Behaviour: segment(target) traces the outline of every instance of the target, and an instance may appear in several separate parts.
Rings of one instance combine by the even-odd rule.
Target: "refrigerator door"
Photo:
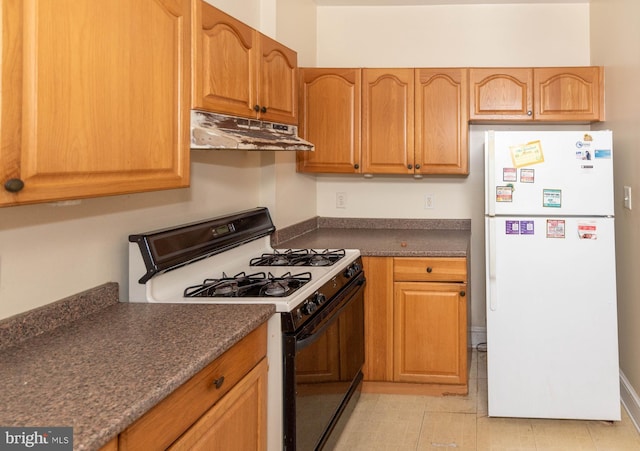
[[[489,215],[507,215],[614,216],[613,191],[612,133],[608,131],[512,131],[496,132],[488,131],[485,137],[485,213]]]
[[[487,271],[487,322],[488,416],[581,419],[620,420],[620,411],[614,247],[614,218],[591,218],[487,217],[486,221]]]

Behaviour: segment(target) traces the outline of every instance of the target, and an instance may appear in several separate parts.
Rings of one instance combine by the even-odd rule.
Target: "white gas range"
[[[129,239],[129,302],[168,303],[221,303],[274,304],[278,313],[269,322],[268,358],[270,363],[269,377],[268,450],[293,450],[320,449],[334,442],[338,433],[334,431],[343,412],[352,407],[359,393],[364,358],[363,291],[365,281],[359,250],[338,249],[273,249],[270,245],[270,234],[275,230],[267,208],[258,208],[165,229],[131,235]],[[296,362],[313,360],[314,356],[329,351],[336,361],[329,363],[338,368],[334,375],[326,376],[326,368],[318,368],[318,377],[296,370]],[[336,387],[342,387],[343,396],[335,396]],[[342,341],[333,338],[338,334],[342,336]]]

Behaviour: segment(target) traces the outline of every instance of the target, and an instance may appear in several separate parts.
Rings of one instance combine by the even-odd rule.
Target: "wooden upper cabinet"
[[[602,71],[601,67],[595,67],[539,68],[534,68],[534,88],[535,110],[536,119],[555,121],[598,121],[604,119],[604,89]]]
[[[604,120],[604,104],[603,71],[601,67],[590,66],[588,67],[548,67],[526,68],[470,68],[470,119],[475,121],[490,120],[516,121],[589,122]]]
[[[260,73],[258,89],[259,104],[261,108],[260,115],[261,119],[270,121],[297,124],[298,118],[297,110],[298,102],[297,69],[297,53],[265,35],[260,34]]]
[[[414,69],[362,69],[362,162],[361,173],[414,174]]]
[[[189,186],[189,126],[191,13],[189,0],[116,0],[104,2],[85,0],[63,0],[52,2],[37,0],[3,0],[0,7],[2,19],[2,42],[0,134],[0,205],[8,205],[108,195]]]
[[[533,71],[529,68],[471,68],[469,72],[470,86],[470,120],[533,120]]]
[[[299,122],[299,134],[315,145],[315,152],[297,152],[297,168],[299,172],[352,173],[360,173],[360,143],[361,69],[339,68],[335,69],[325,68],[301,68],[299,72],[300,113]]]
[[[465,175],[469,173],[468,148],[468,73],[466,68],[453,68],[451,69],[416,69],[415,143],[415,172],[422,174],[460,174]]]
[[[297,123],[297,53],[220,10],[201,0],[194,0],[194,25],[195,31],[193,62],[193,96],[192,101],[194,108],[240,116],[289,123]]]

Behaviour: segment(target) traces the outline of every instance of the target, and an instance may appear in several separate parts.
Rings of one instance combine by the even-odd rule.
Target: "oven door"
[[[284,337],[285,353],[284,378],[285,449],[301,451],[320,449],[327,441],[352,395],[362,379],[362,367],[364,363],[364,274],[360,274],[341,292],[321,309],[316,316],[298,332]]]

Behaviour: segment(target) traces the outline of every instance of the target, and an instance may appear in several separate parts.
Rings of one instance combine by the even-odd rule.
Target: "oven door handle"
[[[347,290],[347,292],[342,294],[342,297],[347,298],[339,301],[341,305],[334,311],[330,312],[330,315],[312,328],[312,330],[301,339],[296,341],[295,350],[299,351],[312,344],[320,337],[321,337],[325,330],[333,324],[339,317],[342,311],[343,311],[348,307],[358,294],[363,288],[366,281],[364,277],[354,282],[357,287],[355,290]]]

